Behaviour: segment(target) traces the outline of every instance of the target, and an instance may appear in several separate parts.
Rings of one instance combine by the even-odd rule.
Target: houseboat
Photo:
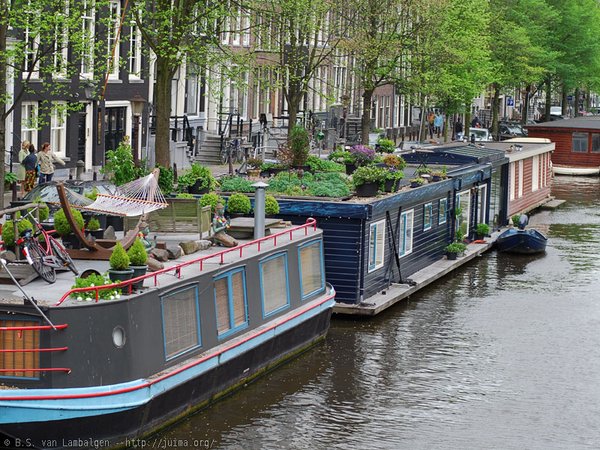
[[[133,291],[129,280],[118,285],[124,293],[117,300],[80,300],[86,289],[96,298],[105,286],[68,290],[73,283],[72,275],[61,274],[52,287],[41,281],[27,284],[27,291],[42,312],[20,296],[3,294],[0,303],[0,436],[7,447],[68,448],[124,446],[184,416],[313,344],[325,336],[329,326],[335,292],[325,281],[323,234],[311,220],[299,226],[288,227],[274,234],[223,251],[214,247],[202,256],[186,255],[176,265],[145,275],[143,290]]]
[[[600,175],[600,116],[586,116],[577,118],[527,125],[529,137],[546,138],[555,143],[556,147],[552,157],[552,169],[555,175]]]

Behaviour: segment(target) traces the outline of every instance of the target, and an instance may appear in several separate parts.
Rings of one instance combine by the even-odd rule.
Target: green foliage
[[[2,227],[2,238],[5,246],[14,246],[16,242],[14,232],[14,220],[7,220]],[[33,229],[33,225],[30,221],[26,219],[22,219],[17,223],[19,237],[23,231],[29,229]]]
[[[92,231],[96,231],[100,229],[100,224],[99,220],[95,217],[91,217],[86,226],[87,230]]]
[[[479,223],[476,228],[476,231],[477,235],[483,237],[488,235],[490,231],[490,228],[488,224],[483,223]]]
[[[95,186],[92,190],[84,194],[85,197],[93,201],[95,201],[99,192],[97,188]]]
[[[511,217],[511,221],[512,220],[514,226],[518,226],[520,219],[521,215],[520,214],[516,214]]]
[[[174,179],[174,175],[173,171],[170,167],[166,167],[158,165],[157,166],[160,170],[159,175],[158,184],[163,194],[168,195],[173,191]]]
[[[336,150],[332,152],[328,155],[328,159],[336,163],[341,164],[352,164],[354,163],[354,159],[349,151],[343,150],[339,149],[341,150]]]
[[[144,245],[138,237],[132,245],[127,251],[127,255],[130,261],[130,265],[135,266],[142,266],[146,265],[148,256]]]
[[[216,186],[216,181],[211,172],[208,168],[197,163],[192,163],[190,169],[183,175],[178,177],[178,190],[181,192],[186,192],[188,187],[195,185],[199,180],[199,189],[205,189],[214,190]]]
[[[219,203],[224,204],[225,202],[223,198],[217,194],[213,192],[213,193],[204,194],[201,198],[199,202],[202,207],[210,205],[211,207],[211,213],[215,213],[216,209],[216,205]]]
[[[310,168],[310,172],[344,172],[345,170],[344,166],[331,160],[324,160],[314,155],[310,155],[307,160],[307,164]]]
[[[42,205],[38,207],[38,219],[41,223],[42,222],[46,221],[49,217],[50,212],[48,206],[44,203],[38,198],[33,202]],[[35,210],[36,209],[32,208],[27,210],[27,213],[31,213],[35,218]]]
[[[420,167],[415,170],[415,175],[431,174],[433,170],[427,167]]]
[[[446,254],[447,253],[453,253],[458,254],[462,253],[466,251],[467,247],[464,243],[460,242],[453,242],[445,247]]]
[[[108,179],[118,186],[128,183],[136,179],[136,172],[133,160],[133,151],[128,139],[127,135],[115,150],[109,150],[106,155],[106,160],[105,165],[100,169],[101,173],[105,174]]]
[[[65,211],[61,208],[54,215],[54,224],[56,230],[60,236],[65,236],[73,232],[72,228],[66,218]],[[71,207],[70,210],[77,225],[80,230],[84,228],[84,220],[82,215],[80,211]]]
[[[355,186],[359,186],[366,183],[374,182],[379,183],[383,181],[386,175],[384,170],[375,166],[360,166],[352,175],[352,179]]]
[[[380,138],[376,141],[379,146],[379,151],[381,152],[390,154],[394,152],[396,147],[394,141],[391,140],[386,138]]]
[[[396,155],[390,154],[388,154],[383,157],[382,162],[387,165],[386,166],[401,170],[405,168],[406,167],[406,163],[404,159],[403,158]]]
[[[120,242],[117,242],[112,252],[109,260],[110,266],[112,270],[120,271],[127,270],[130,264],[130,259]]]
[[[275,215],[279,213],[280,210],[278,201],[276,199],[273,195],[267,194],[265,198],[265,213],[267,216],[271,215]]]
[[[422,185],[425,183],[425,179],[418,177],[410,179],[410,182],[411,184]]]
[[[109,285],[113,283],[109,278],[104,275],[95,274],[91,274],[85,278],[77,277],[73,286],[71,286],[71,289],[101,286]],[[98,292],[99,298],[105,300],[111,300],[120,298],[120,294],[121,290],[112,288],[113,289],[100,289]],[[70,297],[79,300],[95,300],[95,291],[87,291],[85,292],[79,292],[73,293]]]
[[[458,227],[455,233],[455,240],[458,242],[462,242],[464,239],[466,235],[467,225],[466,223],[461,223]]]
[[[228,177],[221,179],[220,183],[222,192],[235,192],[250,193],[255,191],[255,188],[252,186],[253,182],[244,177],[239,177],[235,176],[233,177]]]
[[[263,160],[259,158],[248,158],[246,162],[247,163],[247,167],[251,169],[261,169],[263,164]]]
[[[176,198],[183,199],[193,199],[195,198],[193,194],[185,193],[178,193],[176,196]]]
[[[350,195],[350,188],[347,178],[338,172],[320,173],[314,175],[310,173],[305,173],[301,179],[296,173],[283,172],[272,178],[269,183],[268,191],[285,195],[294,196],[302,196],[333,197],[338,198]]]
[[[5,183],[7,184],[11,184],[18,181],[18,178],[16,174],[11,172],[7,172],[6,174],[5,172]]]
[[[295,166],[302,166],[306,164],[310,149],[310,141],[308,132],[304,127],[297,125],[291,129],[288,140],[290,149],[292,153],[292,160],[291,164]]]
[[[251,203],[249,198],[245,195],[241,193],[233,193],[229,198],[227,202],[227,209],[230,214],[248,214],[251,209]]]
[[[384,171],[385,175],[384,176],[384,180],[398,180],[403,179],[404,175],[403,171],[399,170],[388,170]]]

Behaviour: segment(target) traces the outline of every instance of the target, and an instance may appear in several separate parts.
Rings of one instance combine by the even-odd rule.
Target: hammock
[[[98,194],[95,201],[67,189],[67,197],[70,205],[81,210],[106,214],[120,216],[138,216],[149,213],[156,210],[168,207],[168,204],[158,185],[157,178],[153,172],[145,177],[117,187],[115,194]]]

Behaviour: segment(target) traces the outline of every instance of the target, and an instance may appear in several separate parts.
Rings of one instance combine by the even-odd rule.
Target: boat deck
[[[215,246],[163,263],[165,268],[173,268],[180,264],[217,254],[226,250],[233,250],[221,256],[216,256],[202,261],[202,271],[212,270],[217,267],[222,267],[273,249],[290,241],[288,230],[295,227],[273,229],[273,234],[286,232],[275,239],[269,236],[260,243],[260,251],[256,243],[244,246],[251,243],[253,239],[238,239],[239,245],[230,249],[220,246]],[[52,284],[47,283],[39,277],[22,288],[42,306],[53,306],[75,284],[75,275],[70,271],[57,271],[56,282]],[[154,275],[144,281],[144,292],[150,289],[161,289],[180,282],[187,277],[191,277],[200,273],[200,262],[180,267],[179,273],[174,270],[156,276],[156,285]],[[2,284],[0,288],[0,303],[23,303],[25,297],[15,284]],[[167,247],[174,246],[183,241],[198,240],[198,234],[168,233],[156,233],[157,241],[166,243]],[[109,268],[109,261],[85,260],[74,259],[75,264],[80,273],[88,269],[93,269],[104,274]],[[85,302],[74,298],[68,298],[62,303],[61,307],[78,306]],[[292,231],[294,238],[300,238],[305,236],[304,229]],[[312,226],[307,228],[309,236],[319,233]],[[123,294],[121,298],[130,297]],[[130,296],[138,295],[134,293]]]

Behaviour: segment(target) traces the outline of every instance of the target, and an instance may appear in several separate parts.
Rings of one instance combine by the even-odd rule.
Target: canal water
[[[209,448],[242,449],[579,449],[600,448],[600,178],[557,177],[552,195],[568,202],[555,211],[542,211],[532,216],[529,225],[549,234],[549,243],[545,256],[517,256],[490,252],[376,318],[368,320],[334,320],[325,342],[224,400],[191,417],[159,436],[171,448],[187,448],[194,440]]]

